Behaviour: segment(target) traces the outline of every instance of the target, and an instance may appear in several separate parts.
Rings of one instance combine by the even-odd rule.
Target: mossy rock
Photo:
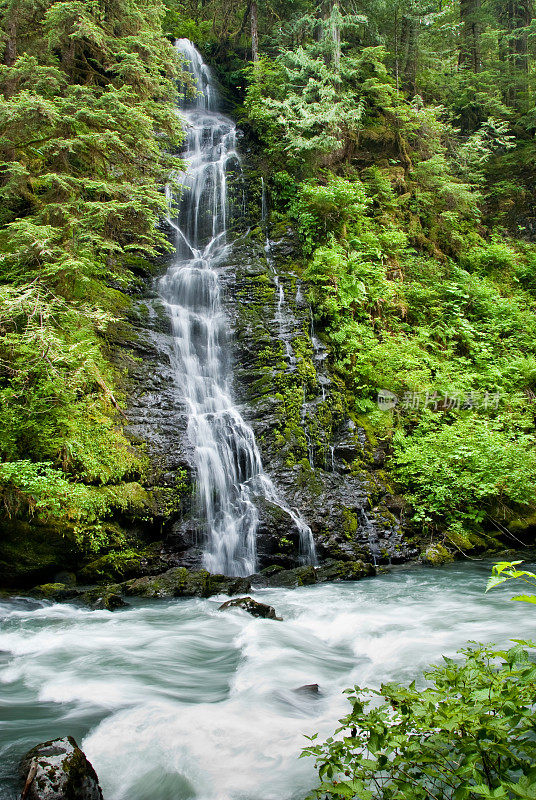
[[[129,604],[123,600],[120,594],[113,592],[103,592],[91,605],[92,610],[101,610],[114,611],[120,608],[128,607]]]
[[[231,578],[221,575],[214,575],[204,570],[191,572],[184,567],[178,567],[167,571],[161,575],[144,577],[126,582],[122,586],[125,595],[160,599],[176,597],[208,597],[220,593],[232,595],[241,594],[250,590],[251,582],[245,578]]]
[[[96,559],[85,566],[78,574],[79,581],[89,584],[98,583],[119,582],[123,580],[158,572],[160,568],[165,570],[165,564],[160,557],[159,553],[162,543],[156,543],[150,547],[138,550],[132,547],[122,551],[113,551]]]
[[[80,590],[72,586],[61,583],[50,583],[39,585],[33,588],[30,593],[34,596],[45,599],[57,602],[64,602],[75,598],[80,594]]]
[[[355,561],[334,561],[328,562],[319,568],[316,576],[318,582],[356,581],[366,577],[375,575],[376,571],[373,565],[366,563],[361,560]]]
[[[436,566],[452,562],[454,559],[453,554],[442,545],[443,544],[435,543],[428,546],[424,554],[423,559],[424,562],[432,566]]]
[[[517,518],[512,520],[508,523],[508,529],[513,533],[523,533],[531,530],[536,529],[536,511],[534,514],[530,514],[526,516]]]
[[[73,531],[69,528],[57,526],[34,524],[16,520],[2,522],[0,530],[0,585],[7,588],[29,587],[40,581],[51,581],[60,570],[72,570],[80,559],[80,550],[75,540]]]

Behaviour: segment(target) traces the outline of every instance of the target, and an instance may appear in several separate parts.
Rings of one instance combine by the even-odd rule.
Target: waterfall
[[[159,284],[160,293],[169,310],[174,334],[174,367],[177,385],[188,411],[188,435],[194,449],[196,474],[196,504],[204,553],[204,566],[211,572],[242,576],[256,572],[256,536],[259,519],[254,496],[262,496],[284,509],[300,530],[300,553],[303,563],[315,563],[314,546],[310,528],[285,503],[264,471],[253,432],[232,400],[229,324],[221,302],[218,270],[228,254],[228,225],[233,216],[233,203],[229,197],[229,185],[240,170],[236,128],[232,121],[218,111],[218,95],[209,69],[192,43],[182,38],[175,43],[196,92],[184,86],[180,102],[186,134],[185,171],[178,179],[183,188],[177,208],[170,222],[175,232],[176,258]]]

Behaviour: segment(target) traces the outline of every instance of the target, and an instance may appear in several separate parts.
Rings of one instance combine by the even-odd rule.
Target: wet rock
[[[23,800],[103,800],[102,792],[99,785],[97,774],[76,742],[71,736],[39,744],[27,753],[21,761],[20,774],[24,787],[22,796]]]
[[[241,608],[253,616],[263,618],[282,621],[282,618],[277,616],[275,610],[272,606],[256,601],[248,596],[227,601],[220,606],[218,610],[222,611],[234,608]]]
[[[328,561],[316,570],[316,577],[318,582],[345,581],[355,581],[375,575],[376,571],[373,565],[359,560],[354,562],[340,561]]]
[[[269,566],[278,566],[284,568],[293,568],[299,564],[300,552],[300,531],[290,515],[284,509],[262,497],[256,497],[254,501],[259,515],[259,522],[257,530],[257,559],[261,570]]]
[[[266,577],[264,585],[280,588],[295,588],[299,586],[310,585],[317,582],[316,571],[312,566],[303,566],[289,570],[277,571],[276,573]]]
[[[382,467],[384,455],[348,413],[344,389],[333,370],[329,346],[315,329],[307,300],[307,285],[296,273],[292,259],[295,243],[286,229],[272,236],[270,259],[266,257],[262,241],[255,235],[245,236],[235,244],[221,277],[226,309],[233,335],[235,391],[255,432],[265,467],[288,506],[298,512],[311,529],[319,558],[351,562],[372,560],[379,564],[397,563],[418,557],[418,550],[405,540],[402,529],[404,505],[395,501]],[[272,563],[290,571],[299,565],[299,555],[292,523],[261,500],[258,545],[260,570]],[[281,575],[280,585],[296,585],[292,577]]]
[[[251,581],[246,578],[232,578],[221,575],[215,575],[203,570],[191,572],[184,567],[178,567],[167,571],[161,575],[144,577],[126,582],[122,586],[123,593],[128,596],[136,596],[150,598],[194,597],[208,597],[220,593],[232,595],[242,593],[251,589]]]
[[[311,684],[303,685],[292,690],[296,693],[304,695],[320,695],[319,685],[315,683]]]
[[[112,592],[101,594],[91,605],[92,610],[103,610],[114,611],[120,608],[128,607],[128,603],[125,602],[120,595]]]
[[[276,571],[266,570],[261,574],[254,576],[254,582],[256,586],[280,588],[295,588],[316,583],[343,581],[356,581],[376,574],[376,570],[373,565],[360,560],[351,562],[345,561],[327,560],[321,567],[304,566],[290,570],[280,570]]]

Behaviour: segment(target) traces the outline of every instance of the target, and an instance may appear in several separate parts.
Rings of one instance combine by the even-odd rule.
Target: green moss
[[[522,533],[534,528],[536,528],[536,512],[534,512],[522,517],[518,517],[512,520],[508,524],[508,529],[513,533]]]
[[[154,547],[138,550],[131,547],[120,551],[112,551],[87,564],[79,573],[79,580],[88,583],[98,583],[118,581],[140,574],[143,563],[147,565],[160,561]]]
[[[424,557],[427,563],[431,565],[436,566],[451,562],[454,560],[452,554],[441,544],[435,543],[428,546],[424,554]]]
[[[357,514],[347,507],[343,507],[342,510],[343,527],[343,531],[345,535],[348,539],[353,539],[358,529],[358,518]]]

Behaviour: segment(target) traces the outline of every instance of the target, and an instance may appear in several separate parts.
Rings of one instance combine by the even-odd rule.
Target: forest
[[[121,377],[109,361],[109,333],[126,318],[132,288],[167,244],[158,222],[165,202],[161,192],[182,136],[173,105],[179,62],[171,45],[173,38],[190,37],[215,65],[228,103],[255,149],[258,171],[269,188],[273,221],[292,225],[300,237],[299,261],[317,321],[345,387],[345,400],[373,438],[388,442],[390,476],[408,503],[410,522],[463,549],[511,523],[526,529],[535,510],[534,392],[536,387],[534,316],[536,252],[534,248],[534,24],[531,3],[457,2],[346,3],[270,2],[134,3],[24,2],[3,3],[2,129],[1,477],[3,509],[8,516],[68,522],[98,550],[102,519],[139,501],[144,456],[130,447],[122,432]],[[376,400],[381,389],[399,398],[394,409],[383,410]]]
[[[388,611],[395,619],[405,599],[432,639],[443,624],[415,602],[425,590],[460,614],[460,637],[441,639],[414,660],[393,645],[393,672],[363,673],[372,688],[348,690],[338,735],[321,714],[300,727],[300,737],[317,722],[325,743],[312,738],[304,754],[316,760],[318,781],[311,797],[446,800],[535,797],[533,737],[534,647],[526,633],[531,606],[505,610],[504,631],[487,627],[479,603],[491,565],[462,560],[501,557],[494,582],[536,579],[518,566],[535,544],[536,496],[536,6],[525,0],[0,0],[0,590],[44,601],[88,604],[96,614],[151,600],[197,602],[259,589],[292,616],[291,589],[309,591],[308,614],[348,601],[347,615],[376,637],[374,605],[393,592]],[[129,800],[211,798],[186,770],[179,784],[139,774]],[[307,793],[294,776],[271,794],[235,786],[230,777],[217,799],[296,800]],[[124,800],[105,748],[87,721],[79,723],[91,756],[103,769],[110,799]],[[425,674],[427,690],[398,684],[446,651],[444,663]],[[378,588],[351,597],[335,587],[378,573]],[[401,563],[441,567],[423,578],[384,570]],[[467,637],[506,638],[520,636],[507,648],[466,644]],[[83,703],[95,699],[81,677],[64,703]],[[501,618],[505,595],[485,601],[494,620]],[[333,628],[333,654],[354,646]],[[473,636],[463,608],[464,599],[481,625]],[[343,689],[362,677],[339,665]],[[150,621],[143,616],[136,635],[150,640]],[[314,673],[296,691],[319,692]],[[203,617],[207,643],[216,635]],[[40,692],[54,704],[61,691]],[[372,660],[369,639],[358,640]],[[90,724],[108,725],[103,713]],[[230,755],[228,771],[241,772]],[[215,736],[211,720],[202,736]]]

